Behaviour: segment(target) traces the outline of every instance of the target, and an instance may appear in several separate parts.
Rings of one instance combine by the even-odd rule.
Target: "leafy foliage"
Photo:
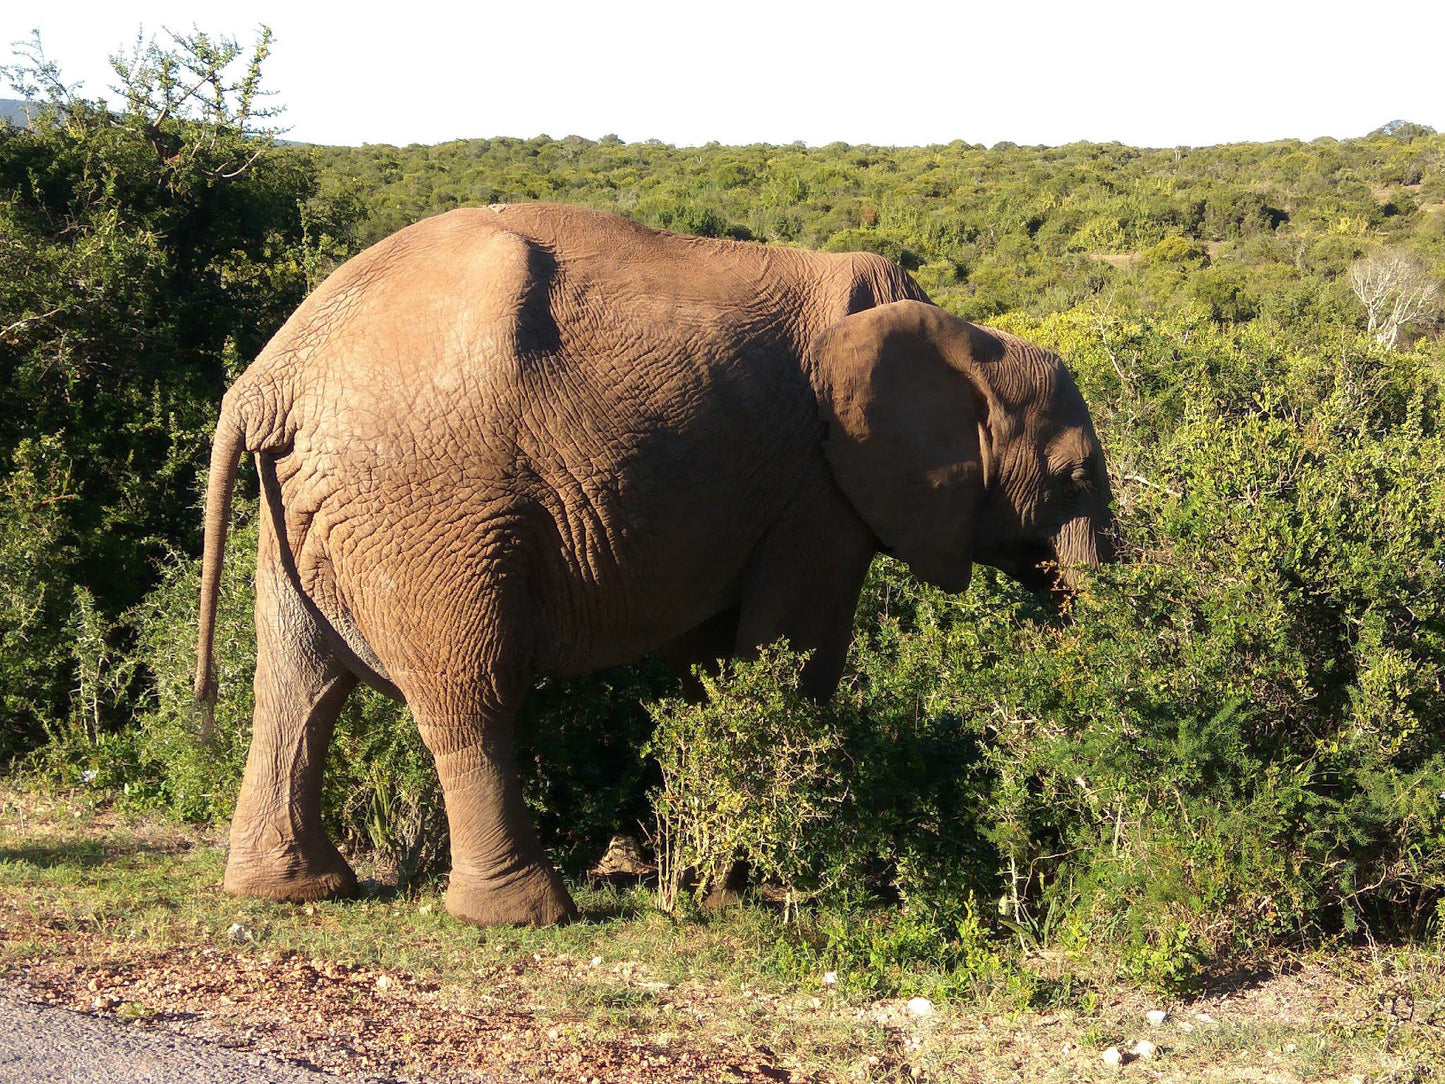
[[[120,114],[75,96],[34,41],[4,74],[42,103],[27,129],[0,125],[0,242],[8,269],[0,281],[0,480],[0,560],[20,561],[25,568],[6,588],[25,642],[0,654],[0,679],[7,690],[0,726],[0,755],[34,744],[48,720],[65,717],[71,661],[64,628],[73,585],[82,585],[109,619],[142,598],[167,547],[195,544],[194,492],[220,393],[305,294],[309,217],[344,231],[345,219],[324,206],[316,168],[303,156],[284,152],[252,124],[259,116],[259,69],[269,42],[264,31],[248,59],[236,43],[195,34],[176,38],[167,48],[141,44],[132,60],[116,64],[127,104]],[[227,73],[244,61],[239,78]]]
[[[696,703],[677,699],[657,701],[652,708],[658,726],[649,750],[661,767],[662,783],[652,796],[660,877],[659,904],[665,911],[673,911],[686,881],[691,880],[698,901],[711,889],[722,885],[735,861],[746,861],[758,876],[783,882],[791,894],[801,890],[810,895],[830,885],[830,871],[821,864],[838,848],[827,840],[837,826],[836,809],[845,801],[848,773],[844,772],[842,738],[833,713],[807,700],[798,691],[801,663],[776,644],[754,662],[728,664],[719,677],[699,673],[706,699]]]

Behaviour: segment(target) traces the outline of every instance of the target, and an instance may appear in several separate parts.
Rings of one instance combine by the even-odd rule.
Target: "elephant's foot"
[[[558,924],[574,919],[578,912],[559,875],[550,865],[538,864],[503,881],[487,880],[453,871],[445,899],[448,912],[457,919],[480,926],[508,925],[535,926]]]
[[[265,898],[279,901],[302,902],[355,895],[358,881],[353,870],[328,839],[305,846],[298,843],[265,850],[246,848],[233,844],[227,863],[223,888],[231,894]]]

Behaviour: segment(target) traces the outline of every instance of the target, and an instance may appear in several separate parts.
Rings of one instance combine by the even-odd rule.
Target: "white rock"
[[[1194,1015],[1194,1019],[1199,1022],[1207,1024],[1214,1023],[1214,1019],[1208,1012],[1196,1012]]]
[[[1116,1046],[1111,1046],[1104,1051],[1101,1056],[1102,1060],[1107,1064],[1116,1068],[1122,1065],[1124,1060],[1124,1056]]]
[[[914,997],[907,1002],[907,1009],[913,1016],[924,1017],[931,1015],[933,1011],[933,1005],[929,999],[922,997]]]
[[[1146,1040],[1138,1040],[1131,1049],[1130,1053],[1135,1056],[1142,1059],[1151,1059],[1155,1057],[1158,1051],[1158,1047],[1153,1042]]]
[[[603,961],[600,956],[594,956],[591,960],[591,966],[597,967],[601,965]]]
[[[250,929],[238,923],[233,923],[229,928],[227,932],[228,938],[234,941],[241,942],[248,942],[253,940],[253,935]]]
[[[1155,1009],[1146,1013],[1146,1019],[1148,1023],[1154,1026],[1162,1025],[1168,1017],[1168,1013],[1165,1010]]]
[[[375,983],[378,989],[384,991],[388,989],[391,983],[389,977],[383,974],[377,976]]]
[[[838,980],[837,975],[835,971],[828,971],[824,973],[822,981],[825,986],[832,986],[837,984]]]

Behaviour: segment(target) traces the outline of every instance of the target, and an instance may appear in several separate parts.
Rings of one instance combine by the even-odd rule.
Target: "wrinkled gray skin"
[[[450,913],[477,924],[558,922],[575,912],[531,829],[513,759],[513,723],[521,699],[540,674],[575,675],[660,649],[678,667],[750,650],[783,636],[812,656],[803,676],[810,694],[828,696],[840,678],[861,583],[873,555],[883,548],[944,590],[966,589],[973,561],[989,563],[1035,586],[1103,558],[1110,503],[1104,461],[1083,399],[1057,357],[1010,336],[963,322],[934,306],[900,268],[872,254],[829,254],[672,235],[584,209],[531,204],[457,210],[407,228],[348,262],[304,303],[225,397],[215,440],[207,513],[197,697],[214,702],[210,649],[230,498],[240,454],[254,454],[264,490],[257,592],[258,659],[253,739],[233,824],[225,887],[235,893],[301,901],[351,892],[356,878],[321,826],[320,780],[333,722],[358,679],[406,700],[437,763],[451,830]]]

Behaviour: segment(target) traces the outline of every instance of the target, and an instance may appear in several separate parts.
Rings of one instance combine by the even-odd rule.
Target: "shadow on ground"
[[[0,846],[0,865],[15,864],[47,869],[67,867],[78,868],[90,868],[106,864],[122,858],[151,854],[164,855],[182,853],[191,849],[192,844],[188,841],[150,842],[130,838],[126,839],[92,839],[38,842],[16,846]]]

